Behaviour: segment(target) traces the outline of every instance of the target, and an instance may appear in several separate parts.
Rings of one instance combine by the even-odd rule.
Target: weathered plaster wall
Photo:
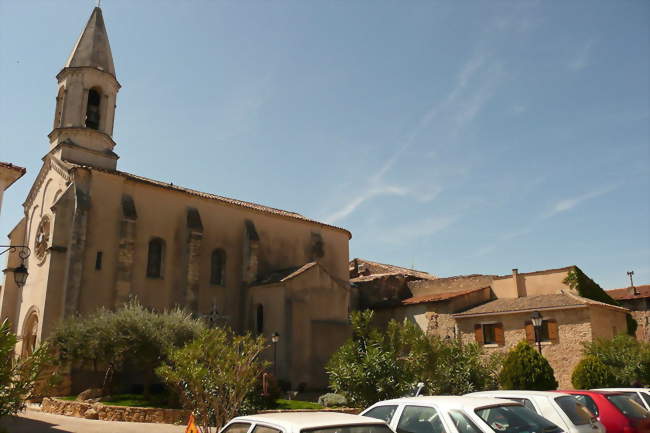
[[[568,291],[572,290],[562,281],[567,277],[569,270],[568,268],[559,269],[527,273],[518,273],[516,280],[512,275],[497,277],[492,281],[492,289],[497,298],[514,298],[520,296],[531,296],[560,293],[561,290]]]
[[[414,297],[422,296],[426,295],[462,291],[481,288],[489,286],[495,276],[491,275],[469,275],[465,276],[460,276],[445,278],[440,278],[433,280],[422,280],[409,282],[408,286]]]

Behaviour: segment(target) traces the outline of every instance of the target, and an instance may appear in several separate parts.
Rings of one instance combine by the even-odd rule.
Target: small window
[[[439,413],[433,407],[411,406],[406,406],[401,415],[397,428],[397,433],[446,433]]]
[[[496,337],[496,324],[484,324],[482,325],[483,329],[483,332],[484,344],[497,344]]]
[[[251,425],[250,423],[233,423],[229,425],[220,433],[246,433],[249,429]]]
[[[362,415],[365,416],[375,418],[384,421],[389,424],[397,408],[397,405],[385,405],[383,406],[378,406],[371,409]]]
[[[211,262],[210,283],[218,285],[224,285],[224,271],[225,267],[226,257],[224,250],[220,249],[217,249],[212,252],[211,258]]]
[[[586,406],[581,403],[573,396],[563,396],[555,398],[555,400],[561,409],[569,418],[574,425],[585,425],[590,424],[593,414],[588,410]]]
[[[96,255],[95,269],[97,270],[101,270],[102,266],[103,251],[98,251]]]
[[[282,431],[277,429],[262,425],[258,424],[257,424],[253,430],[252,433],[282,433]]]
[[[579,403],[587,407],[587,408],[590,412],[596,416],[600,415],[599,414],[599,411],[597,406],[592,397],[588,396],[589,395],[576,394],[574,396]]]
[[[258,335],[259,335],[263,334],[264,330],[264,308],[261,304],[257,306],[256,313],[256,330]]]
[[[464,413],[458,410],[450,410],[449,414],[455,426],[459,433],[483,433]]]
[[[100,119],[100,110],[101,96],[99,92],[95,89],[90,89],[88,92],[88,97],[86,113],[86,127],[97,130],[99,129]]]
[[[159,238],[153,238],[149,243],[148,255],[147,270],[147,277],[152,278],[162,278],[163,267],[164,253],[164,241]]]

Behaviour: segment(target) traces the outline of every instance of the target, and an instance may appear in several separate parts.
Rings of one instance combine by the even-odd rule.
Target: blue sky
[[[442,276],[475,273],[507,274],[514,266],[524,272],[576,264],[606,289],[626,286],[626,271],[634,270],[637,283],[650,283],[650,1],[442,1],[150,1],[104,0],[102,4],[120,84],[114,137],[121,170],[193,188],[295,211],[351,230],[350,256],[421,269]],[[28,167],[28,174],[6,192],[0,219],[0,232],[7,233],[20,218],[21,204],[47,150],[56,93],[56,78],[94,6],[94,1],[0,1],[0,159]]]

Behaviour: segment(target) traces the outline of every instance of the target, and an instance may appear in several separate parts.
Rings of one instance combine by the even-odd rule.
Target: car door
[[[453,433],[453,430],[449,430],[445,424],[442,412],[436,408],[431,406],[421,406],[406,404],[399,413],[399,419],[395,427],[396,433]]]

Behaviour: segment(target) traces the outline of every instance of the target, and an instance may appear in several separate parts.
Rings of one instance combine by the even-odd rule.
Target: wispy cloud
[[[601,188],[573,197],[563,199],[556,202],[543,214],[543,218],[549,218],[561,213],[568,211],[576,207],[586,201],[592,199],[610,192],[617,188],[619,185],[612,185]]]
[[[395,243],[402,243],[411,241],[415,238],[431,236],[451,226],[459,217],[453,216],[433,216],[408,223],[402,224],[390,229],[385,230],[378,234],[378,238],[384,242]]]
[[[583,45],[569,62],[567,66],[570,70],[575,71],[579,71],[585,68],[589,64],[591,52],[593,45],[594,41],[590,40]]]

